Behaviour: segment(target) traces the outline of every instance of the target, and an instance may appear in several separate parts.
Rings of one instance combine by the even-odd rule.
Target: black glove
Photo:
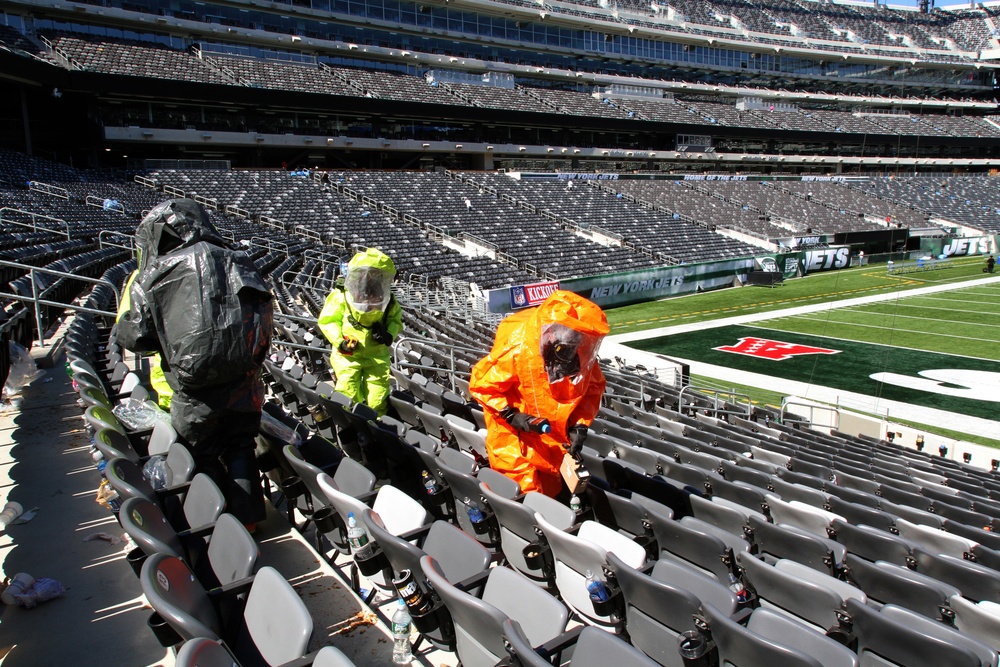
[[[568,429],[567,433],[570,447],[569,446],[569,453],[576,458],[582,450],[584,443],[588,436],[588,427],[582,423],[578,423]]]
[[[372,338],[379,343],[388,346],[392,344],[393,340],[393,336],[389,333],[384,325],[380,322],[376,322],[371,329]]]
[[[547,433],[550,429],[548,420],[533,416],[529,414],[521,412],[514,407],[508,407],[500,413],[501,417],[516,430],[524,432]]]

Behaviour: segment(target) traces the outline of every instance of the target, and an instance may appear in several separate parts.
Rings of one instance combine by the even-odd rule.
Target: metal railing
[[[702,407],[696,399],[685,403],[685,395],[691,395],[696,394],[698,398],[709,401],[711,405],[708,409],[712,411],[716,417],[723,415],[732,415],[744,418],[749,418],[751,411],[751,400],[749,395],[738,393],[732,390],[720,390],[703,387],[698,387],[689,384],[680,390],[678,410],[682,412],[687,406]],[[720,398],[723,399],[720,407]],[[725,406],[732,405],[732,408]]]
[[[817,412],[827,414],[831,416],[830,423],[823,422],[819,422],[824,428],[828,427],[837,430],[840,428],[840,411],[837,407],[823,406],[790,400],[783,398],[779,417],[780,423],[784,424],[786,421],[786,413],[794,415],[797,421],[801,422],[801,415],[795,412],[791,412],[787,410],[788,406],[804,407],[808,409],[807,425],[812,425],[817,423],[816,416]]]
[[[98,244],[100,248],[109,247],[115,247],[130,251],[134,251],[135,247],[135,242],[134,235],[127,234],[111,230],[101,230],[98,235]],[[113,238],[120,238],[124,240],[120,243],[118,243],[108,240]]]
[[[31,304],[34,310],[39,346],[44,346],[45,340],[45,332],[43,326],[41,306],[49,306],[106,316],[114,316],[117,312],[121,295],[118,287],[106,279],[81,276],[66,272],[42,267],[37,267],[4,260],[0,260],[0,266],[21,270],[26,272],[30,277],[32,288],[32,296],[28,296],[7,292],[0,292],[0,296]],[[115,311],[111,312],[99,310],[76,304],[53,301],[44,298],[45,294],[56,285],[51,285],[39,291],[38,274],[54,275],[63,278],[110,286],[115,296]]]
[[[69,224],[64,220],[47,216],[29,211],[8,207],[0,208],[0,223],[4,223],[28,227],[37,232],[41,230],[46,232],[65,235],[67,240],[72,240],[70,230]],[[31,221],[30,224],[26,222],[9,217],[11,213],[22,214],[29,217]],[[40,219],[50,221],[55,225],[62,226],[63,229],[55,229],[39,224]]]

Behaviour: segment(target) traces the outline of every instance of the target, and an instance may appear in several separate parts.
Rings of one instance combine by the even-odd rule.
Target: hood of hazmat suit
[[[561,489],[559,466],[563,460],[568,429],[576,424],[589,425],[597,414],[606,383],[596,359],[600,344],[609,331],[606,316],[596,304],[571,292],[559,290],[550,295],[541,305],[509,316],[499,324],[492,351],[471,370],[469,392],[483,406],[488,428],[487,445],[491,466],[518,481],[523,491],[534,490],[553,496]],[[521,432],[512,428],[499,414],[508,407],[549,420],[552,431],[546,434]]]
[[[258,272],[250,256],[231,249],[198,203],[188,199],[170,199],[153,208],[137,226],[135,237],[139,256],[139,272],[130,289],[130,306],[118,322],[118,339],[124,347],[136,352],[159,352],[166,380],[175,393],[171,419],[182,436],[195,441],[198,435],[191,431],[197,424],[212,418],[213,406],[239,413],[256,413],[257,420],[248,420],[248,428],[256,429],[264,391],[259,372],[270,346],[273,314],[270,290]]]

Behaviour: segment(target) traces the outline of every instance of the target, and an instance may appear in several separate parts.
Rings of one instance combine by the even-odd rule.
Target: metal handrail
[[[134,236],[113,230],[101,230],[98,235],[98,239],[99,247],[111,246],[131,251],[135,251],[135,243]],[[126,240],[123,244],[114,243],[107,240],[107,237],[120,237]]]
[[[118,286],[103,278],[93,278],[42,267],[37,267],[10,261],[0,260],[0,266],[27,271],[30,277],[32,288],[32,297],[12,293],[0,292],[0,297],[5,297],[33,304],[34,309],[39,346],[44,346],[44,333],[40,306],[52,306],[84,312],[89,312],[94,314],[114,316],[117,312],[121,296]],[[109,286],[115,295],[115,311],[109,312],[78,305],[47,300],[43,298],[39,291],[36,276],[40,273]]]
[[[694,386],[689,384],[680,389],[678,411],[683,411],[686,404],[684,400],[685,393],[691,394],[696,393],[702,398],[708,398],[713,404],[711,411],[716,415],[734,415],[745,418],[749,418],[751,411],[751,399],[748,395],[735,392]],[[726,396],[735,399],[733,403],[740,405],[745,405],[745,409],[733,410],[720,407],[719,400],[720,396]],[[690,405],[696,405],[695,401],[691,401]]]
[[[66,235],[67,240],[72,240],[68,222],[64,220],[20,209],[9,207],[0,208],[0,222],[28,227],[36,231],[40,230],[52,233],[62,234]],[[28,215],[32,221],[31,225],[22,221],[4,218],[4,211],[8,211]],[[51,229],[37,224],[39,218],[52,221],[61,224],[66,230]]]
[[[809,408],[809,416],[807,425],[812,425],[816,423],[815,414],[818,411],[829,413],[833,416],[832,423],[829,427],[839,431],[840,427],[840,408],[818,405],[791,400],[787,400],[787,396],[783,398],[779,418],[779,423],[785,424],[786,407],[791,405]],[[823,424],[824,429],[829,425]],[[799,419],[799,415],[792,413]]]

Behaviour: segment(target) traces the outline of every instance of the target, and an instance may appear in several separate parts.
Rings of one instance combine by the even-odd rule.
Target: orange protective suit
[[[559,469],[565,455],[568,429],[576,424],[590,425],[597,413],[607,383],[596,361],[597,346],[609,330],[605,314],[597,305],[571,292],[557,290],[540,305],[511,315],[499,324],[491,352],[471,369],[469,392],[483,406],[488,432],[486,443],[491,467],[518,482],[523,491],[538,491],[549,496],[556,496],[563,487]],[[554,324],[585,342],[579,346],[579,356],[569,367],[573,374],[566,377],[553,377],[553,372],[543,357],[543,340],[553,329]],[[515,430],[500,414],[509,407],[550,421],[551,431],[545,434]]]

